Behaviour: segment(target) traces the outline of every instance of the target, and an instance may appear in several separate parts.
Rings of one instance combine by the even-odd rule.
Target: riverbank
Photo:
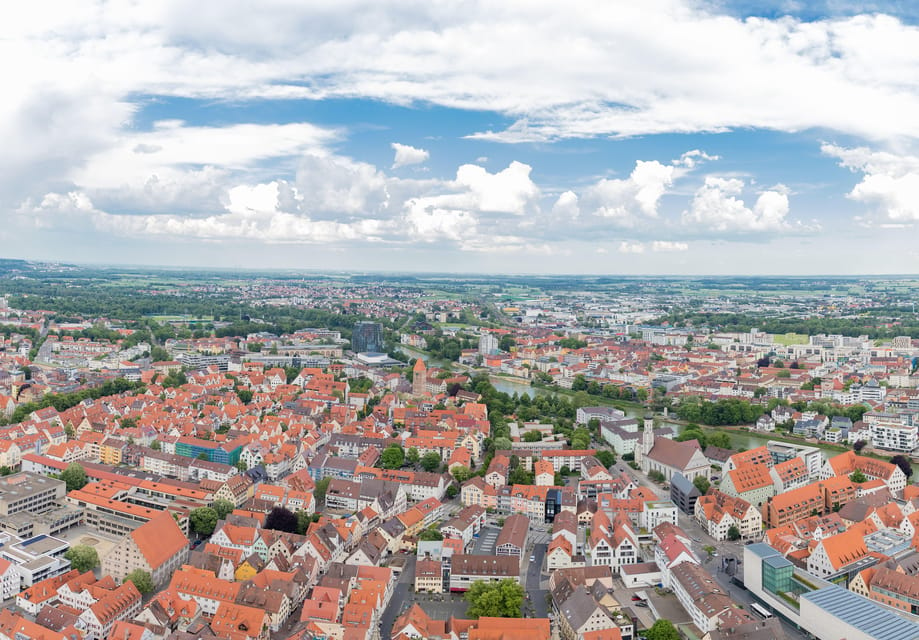
[[[489,380],[493,382],[504,382],[512,384],[517,384],[525,386],[532,386],[529,379],[508,374],[493,374],[489,373]],[[477,370],[476,373],[482,372]]]
[[[591,405],[610,406],[624,410],[639,411],[637,410],[646,411],[647,409],[646,405],[638,402],[607,398],[603,396],[588,395]],[[573,396],[580,392],[540,383],[533,383],[532,386],[543,391],[562,395]]]

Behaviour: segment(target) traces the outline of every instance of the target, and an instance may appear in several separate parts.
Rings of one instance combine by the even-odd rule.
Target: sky
[[[919,6],[912,1],[780,0],[516,0],[486,1],[281,0],[111,1],[17,3],[0,23],[0,81],[0,237],[6,257],[79,263],[316,270],[600,274],[899,274],[919,272]]]

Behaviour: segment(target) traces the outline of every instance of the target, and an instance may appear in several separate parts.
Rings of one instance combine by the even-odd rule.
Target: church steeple
[[[636,449],[635,462],[645,471],[645,458],[653,447],[654,441],[654,420],[653,416],[650,412],[645,415],[641,442]]]

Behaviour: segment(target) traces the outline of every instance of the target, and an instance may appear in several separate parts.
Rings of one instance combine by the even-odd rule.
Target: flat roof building
[[[39,513],[50,509],[58,501],[63,500],[66,495],[66,483],[60,480],[55,479],[28,472],[20,472],[0,479],[0,516],[9,516],[20,512]]]

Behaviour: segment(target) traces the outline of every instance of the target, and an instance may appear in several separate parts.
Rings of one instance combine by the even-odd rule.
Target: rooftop
[[[805,593],[800,596],[802,601],[807,601],[836,617],[870,637],[877,640],[919,638],[919,623],[909,621],[861,596],[835,585],[831,585],[813,592]]]

